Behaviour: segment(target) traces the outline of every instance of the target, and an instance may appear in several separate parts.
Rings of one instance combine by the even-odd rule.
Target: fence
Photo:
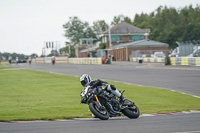
[[[51,57],[39,57],[35,59],[32,59],[32,63],[51,63]],[[68,63],[68,58],[66,57],[55,57],[56,63]],[[27,62],[28,64],[28,59]]]
[[[9,62],[8,61],[1,60],[3,61],[0,61],[0,64],[7,65],[5,64],[9,64]]]
[[[68,63],[68,58],[66,57],[55,57],[56,63]]]
[[[43,57],[40,57],[35,59],[35,63],[45,63],[45,61]],[[33,59],[32,62],[34,61]]]
[[[192,66],[200,66],[200,57],[170,57],[170,58],[171,65],[175,65],[179,66],[177,65]],[[163,63],[165,62],[165,58],[140,58],[144,61],[142,62],[155,63]],[[135,58],[131,58],[130,61],[137,62],[139,62],[140,57],[139,59],[139,57]]]
[[[69,58],[68,61],[68,63],[75,64],[102,64],[102,62],[101,58]]]
[[[102,59],[100,58],[75,58],[59,57],[55,57],[56,63],[64,63],[79,64],[102,64]],[[51,63],[51,57],[39,57],[35,59],[32,59],[32,63]],[[9,64],[9,62],[7,61],[1,61],[0,64]],[[28,59],[27,62],[28,63],[29,63]]]
[[[137,62],[139,62],[140,58],[141,60],[142,58],[143,62],[150,63],[164,63],[165,62],[165,58],[154,58],[148,57],[150,58],[147,57],[143,58],[135,57],[130,60],[130,61]]]
[[[172,65],[179,65],[194,66],[200,66],[200,57],[172,57],[170,58],[171,64]]]
[[[57,64],[58,63],[64,63],[79,64],[102,64],[102,62],[101,58],[73,58],[61,57],[56,57],[55,59]],[[38,58],[34,59],[33,58],[32,63],[51,63],[51,57],[40,57]]]

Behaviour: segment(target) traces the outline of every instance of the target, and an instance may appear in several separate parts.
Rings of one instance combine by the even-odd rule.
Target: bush
[[[106,43],[100,43],[99,48],[100,49],[105,49],[106,47]]]
[[[167,56],[165,59],[165,65],[171,65],[170,57]]]

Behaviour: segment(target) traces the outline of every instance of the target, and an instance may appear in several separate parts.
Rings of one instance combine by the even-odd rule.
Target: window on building
[[[86,44],[86,40],[82,40],[82,44]]]
[[[130,35],[130,40],[133,41],[143,40],[144,38],[144,36],[142,35],[132,35],[131,37]]]
[[[116,35],[111,35],[111,42],[115,42],[122,41],[122,36]]]

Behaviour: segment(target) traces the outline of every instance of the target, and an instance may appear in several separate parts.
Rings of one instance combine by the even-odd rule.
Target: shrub
[[[100,43],[99,48],[100,49],[105,49],[106,47],[106,43]]]
[[[165,65],[171,65],[170,57],[167,56],[165,59]]]

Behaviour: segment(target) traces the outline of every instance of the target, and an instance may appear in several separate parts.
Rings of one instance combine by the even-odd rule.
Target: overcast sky
[[[0,0],[0,52],[21,53],[28,55],[33,53],[42,54],[42,47],[44,46],[44,42],[49,41],[60,41],[62,46],[64,46],[64,42],[67,41],[64,35],[64,30],[62,26],[64,24],[69,20],[69,17],[75,16],[79,17],[83,21],[88,21],[92,26],[92,22],[99,20],[105,20],[109,25],[115,16],[121,15],[127,16],[133,19],[136,13],[138,14],[142,13],[150,13],[157,9],[161,5],[170,7],[181,8],[192,4],[195,8],[197,4],[200,4],[199,0]]]

